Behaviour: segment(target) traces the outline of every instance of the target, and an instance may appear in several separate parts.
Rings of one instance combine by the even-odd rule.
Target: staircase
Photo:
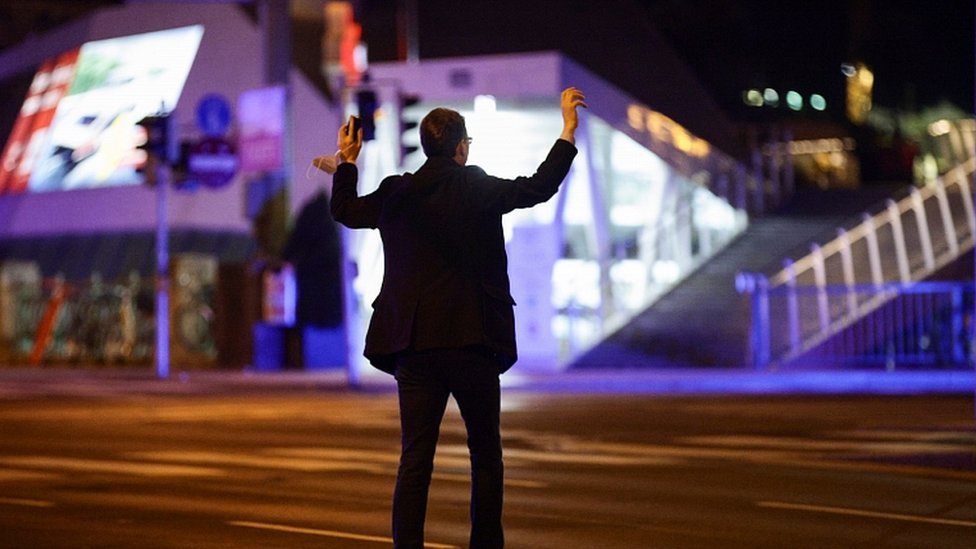
[[[750,329],[750,313],[748,297],[737,293],[735,282],[738,272],[763,272],[782,258],[802,256],[809,252],[809,242],[820,242],[834,237],[836,228],[850,224],[858,214],[905,190],[906,184],[870,185],[858,190],[832,190],[798,189],[792,200],[777,213],[752,220],[743,234],[673,289],[623,327],[580,356],[570,367],[578,369],[599,368],[741,367],[747,363]]]

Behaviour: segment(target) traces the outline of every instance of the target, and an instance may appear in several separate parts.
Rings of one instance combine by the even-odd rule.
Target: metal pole
[[[754,278],[753,298],[752,302],[753,310],[753,368],[759,370],[768,370],[771,362],[771,337],[770,314],[770,302],[768,280],[764,275],[758,274]]]
[[[791,130],[786,129],[783,136],[784,142],[784,159],[785,163],[782,198],[786,201],[792,198],[795,192],[795,168],[791,151],[790,146],[793,140],[793,134]]]
[[[791,354],[799,350],[801,343],[801,330],[799,305],[796,287],[796,272],[794,262],[788,258],[784,260],[784,270],[787,274],[787,279],[785,283],[787,287],[787,306],[788,328],[789,340],[790,344],[789,348]]]
[[[263,196],[258,215],[253,222],[254,230],[258,245],[258,262],[280,260],[287,237],[290,211],[291,140],[292,136],[291,111],[292,102],[289,81],[291,63],[291,20],[289,0],[261,0],[258,4],[258,16],[263,42],[263,71],[264,83],[267,88],[279,87],[284,88],[282,140],[280,144],[282,166],[277,169],[270,170],[250,184],[263,186]],[[264,326],[286,342],[288,334],[285,327]],[[271,367],[284,366],[288,359],[287,344],[285,342],[277,359],[280,364]],[[259,346],[263,343],[256,337],[253,343],[253,352],[256,357],[263,354]]]
[[[398,0],[397,9],[397,19],[399,39],[398,47],[400,60],[412,64],[419,62],[419,41],[417,5],[417,0]]]
[[[757,145],[752,152],[752,163],[754,186],[754,212],[758,215],[763,215],[765,208],[765,186],[763,164],[763,156],[760,148]]]
[[[588,181],[591,207],[596,244],[596,250],[600,276],[599,282],[600,292],[600,315],[601,331],[607,326],[608,321],[616,315],[616,310],[612,285],[610,279],[610,270],[613,260],[611,245],[610,223],[607,217],[606,198],[603,193],[603,188],[600,184],[601,180],[599,172],[596,168],[595,152],[592,145],[587,115],[581,112],[577,134],[577,146],[582,149]]]
[[[351,253],[353,236],[350,229],[341,226],[340,230],[341,248],[341,275],[342,281],[345,331],[346,357],[346,369],[347,383],[352,387],[357,388],[361,386],[362,380],[360,369],[365,331],[361,327],[364,319],[359,306],[359,302],[354,285],[357,270],[355,260]]]
[[[893,244],[895,248],[899,274],[899,281],[903,284],[908,284],[911,280],[911,275],[907,255],[906,245],[899,206],[892,199],[888,199],[886,209],[893,232]]]
[[[156,169],[157,221],[156,246],[156,338],[155,363],[157,376],[162,379],[168,378],[170,363],[169,302],[169,285],[168,223],[168,191],[171,175],[169,166],[164,162],[160,161]]]
[[[264,77],[267,84],[287,84],[289,72],[291,65],[291,24],[288,0],[262,0],[259,5],[259,18],[264,44]]]
[[[837,229],[838,240],[841,244],[840,253],[842,261],[842,267],[844,282],[847,288],[846,292],[847,304],[847,317],[852,320],[857,317],[858,309],[858,302],[854,287],[856,283],[854,269],[853,256],[851,250],[850,238],[848,232],[842,228]]]
[[[825,261],[822,249],[818,244],[814,243],[810,245],[812,264],[812,269],[814,274],[820,334],[825,335],[828,333],[831,319],[829,303],[826,288],[826,274]]]
[[[930,273],[935,270],[935,262],[934,255],[926,211],[921,193],[917,187],[912,187],[910,197],[912,203],[912,207],[916,220],[919,237],[926,269]]]

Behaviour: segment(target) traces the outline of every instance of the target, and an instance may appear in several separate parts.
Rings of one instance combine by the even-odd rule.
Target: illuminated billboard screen
[[[203,27],[199,25],[91,42],[45,62],[35,75],[17,119],[0,157],[0,194],[86,188],[140,183],[141,178],[135,170],[145,161],[136,146],[146,138],[136,123],[147,115],[170,112],[176,105],[202,38]]]

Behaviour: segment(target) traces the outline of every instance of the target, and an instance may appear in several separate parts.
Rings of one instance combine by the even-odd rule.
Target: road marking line
[[[545,488],[549,485],[543,482],[505,478],[503,482],[506,486],[526,488]],[[470,475],[453,473],[441,473],[435,472],[431,475],[433,479],[457,482],[470,482],[471,478]]]
[[[397,464],[399,460],[399,453],[394,450],[365,450],[350,448],[316,447],[282,447],[264,449],[263,454],[297,458],[354,461],[367,461],[371,462]]]
[[[100,460],[65,458],[46,456],[14,456],[0,458],[0,463],[19,467],[89,472],[94,473],[130,474],[151,477],[161,477],[184,476],[192,477],[211,476],[224,476],[224,472],[217,469],[191,466]]]
[[[0,469],[0,483],[12,481],[29,481],[55,479],[59,477],[57,474],[48,472],[33,471],[18,469]]]
[[[770,464],[797,467],[838,471],[849,471],[912,476],[924,478],[948,479],[957,480],[976,481],[976,472],[950,469],[942,469],[934,467],[863,461],[816,461],[809,459],[794,459],[790,460],[769,461]]]
[[[712,436],[684,437],[683,441],[694,445],[717,446],[739,448],[753,448],[782,449],[808,451],[849,452],[891,454],[916,453],[920,454],[939,453],[963,453],[971,451],[970,447],[958,444],[929,442],[925,441],[881,441],[808,439],[785,437],[738,435],[730,436]]]
[[[976,472],[925,466],[918,466],[862,461],[836,461],[839,457],[827,455],[813,454],[790,450],[742,449],[658,445],[644,444],[595,442],[578,440],[572,437],[555,437],[549,442],[554,451],[569,452],[582,452],[623,456],[644,456],[661,459],[664,466],[668,463],[662,460],[672,459],[675,463],[690,459],[710,459],[731,460],[787,466],[834,470],[847,470],[918,476],[928,478],[942,478],[966,480],[976,480]],[[506,457],[518,458],[518,453],[506,449]]]
[[[132,457],[157,461],[211,465],[235,466],[290,470],[307,472],[350,471],[376,472],[382,470],[381,466],[357,461],[342,461],[248,455],[225,452],[195,451],[151,451],[126,454]]]
[[[395,450],[382,451],[339,448],[271,448],[264,451],[265,454],[309,459],[314,458],[360,462],[365,461],[397,465],[399,461],[399,452]],[[435,457],[436,467],[457,468],[466,468],[471,462],[466,453],[462,456],[454,456],[438,451]]]
[[[167,451],[133,452],[125,455],[137,459],[168,462],[231,466],[239,466],[291,470],[306,472],[352,471],[379,474],[396,474],[396,465],[400,459],[397,453],[331,449],[269,449],[255,456],[221,452],[195,452]],[[449,457],[438,455],[435,459],[435,468],[462,469],[469,466],[468,458],[453,460]],[[525,488],[547,488],[548,484],[531,480],[504,479],[505,486]],[[470,482],[470,475],[465,474],[433,472],[433,478],[457,482]],[[338,459],[320,459],[330,455]]]
[[[505,448],[504,453],[505,460],[581,465],[615,466],[670,465],[676,463],[676,459],[666,456],[629,454],[622,452],[605,451],[597,447],[574,447],[575,443],[568,442],[563,446],[556,446],[561,452],[554,451],[549,449],[540,450],[517,448]],[[438,448],[438,455],[467,455],[468,449],[463,445],[443,445]]]
[[[55,503],[50,501],[14,498],[10,498],[0,497],[0,504],[5,504],[30,507],[37,507],[41,508],[54,507]]]
[[[276,524],[246,521],[229,521],[229,525],[258,529],[269,530],[290,533],[295,533],[320,536],[361,541],[367,541],[390,544],[393,542],[392,538],[326,530],[307,528]],[[425,548],[442,549],[460,549],[458,546],[432,543],[425,543]]]
[[[949,428],[935,428],[935,430],[918,431],[910,430],[859,429],[827,432],[826,435],[840,437],[870,439],[931,442],[964,445],[976,443],[976,432]]]
[[[961,520],[936,518],[921,516],[890,513],[866,510],[827,506],[813,505],[771,501],[758,501],[754,503],[760,507],[791,510],[805,511],[825,513],[895,520],[904,521],[976,528],[976,522]]]

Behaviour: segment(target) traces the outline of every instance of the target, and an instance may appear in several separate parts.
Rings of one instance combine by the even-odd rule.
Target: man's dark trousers
[[[499,365],[496,360],[476,351],[457,349],[444,349],[402,354],[397,360],[395,376],[398,384],[402,440],[401,456],[393,502],[393,535],[396,549],[422,549],[428,494],[440,425],[450,395],[454,396],[466,427],[472,468],[471,525],[470,548],[475,549],[497,549],[504,546],[501,516],[503,496],[503,470],[500,431],[500,402]]]

